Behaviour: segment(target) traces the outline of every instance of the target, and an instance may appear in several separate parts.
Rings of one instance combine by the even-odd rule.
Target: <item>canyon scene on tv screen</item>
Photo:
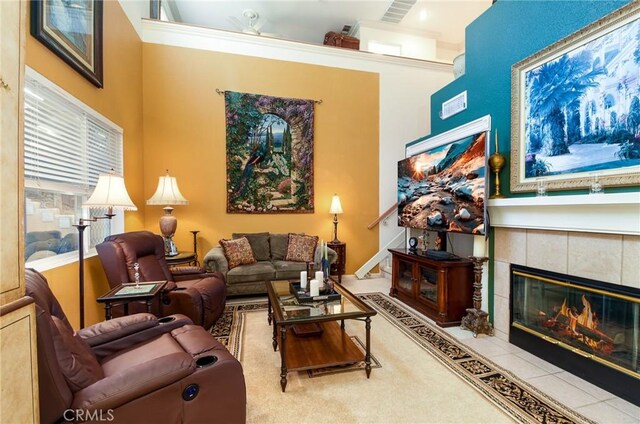
[[[436,147],[398,162],[398,226],[435,231],[448,231],[478,234],[484,234],[485,194],[485,156],[486,134],[483,132],[451,143]]]

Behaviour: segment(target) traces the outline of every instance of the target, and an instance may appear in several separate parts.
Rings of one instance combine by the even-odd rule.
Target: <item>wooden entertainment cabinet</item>
[[[390,295],[415,308],[434,320],[439,326],[444,327],[459,325],[467,309],[473,306],[472,298],[473,290],[473,265],[471,261],[466,259],[450,260],[433,260],[419,254],[410,253],[407,249],[388,249],[392,256],[392,284]]]

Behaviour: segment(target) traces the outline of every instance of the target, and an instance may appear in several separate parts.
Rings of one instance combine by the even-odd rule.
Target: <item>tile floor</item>
[[[603,424],[613,424],[640,423],[640,408],[545,361],[503,340],[483,335],[474,338],[471,332],[455,327],[451,327],[444,330],[460,341],[505,369],[509,370],[540,390],[589,418]],[[354,276],[343,276],[343,284],[354,293],[377,292],[388,294],[391,284],[390,280],[383,278],[375,278],[359,280]]]

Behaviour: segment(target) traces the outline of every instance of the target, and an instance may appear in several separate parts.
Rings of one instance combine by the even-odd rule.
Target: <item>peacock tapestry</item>
[[[227,167],[227,213],[314,213],[313,188],[313,172],[314,102],[310,100],[284,98],[226,91],[225,96]]]

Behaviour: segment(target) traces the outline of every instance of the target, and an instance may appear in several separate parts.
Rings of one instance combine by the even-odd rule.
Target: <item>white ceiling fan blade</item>
[[[255,31],[260,32],[260,30],[266,22],[266,20],[261,17],[260,17],[256,23],[252,25],[252,27]]]
[[[237,30],[241,31],[245,30],[246,27],[245,26],[239,19],[233,16],[228,16],[227,19],[227,21],[237,28]]]
[[[263,36],[274,38],[282,38],[282,35],[278,33],[275,33],[261,32],[260,35]]]

